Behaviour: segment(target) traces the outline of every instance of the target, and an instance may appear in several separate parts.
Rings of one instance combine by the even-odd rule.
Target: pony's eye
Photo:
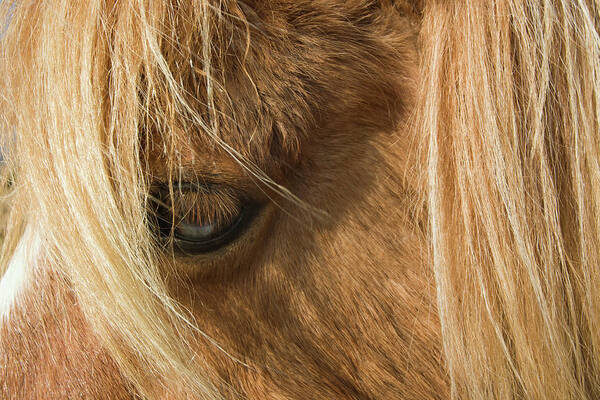
[[[224,247],[236,240],[244,231],[255,214],[256,208],[252,202],[243,200],[230,190],[210,189],[186,186],[183,190],[178,191],[171,201],[162,200],[157,213],[160,233],[162,237],[169,240],[173,245],[174,249],[186,255],[194,255],[212,252]]]
[[[207,253],[218,249],[228,244],[237,238],[241,232],[242,223],[247,217],[247,213],[244,209],[240,209],[235,215],[229,215],[217,216],[212,218],[200,219],[187,216],[182,216],[177,222],[177,216],[175,216],[176,222],[172,228],[173,234],[173,243],[179,250],[187,254],[192,254]]]

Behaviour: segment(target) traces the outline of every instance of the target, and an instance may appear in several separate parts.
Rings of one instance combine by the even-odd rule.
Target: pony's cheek
[[[0,279],[0,321],[4,320],[8,320],[13,309],[19,305],[19,301],[23,298],[25,292],[31,287],[34,282],[36,270],[40,269],[42,257],[41,253],[42,247],[42,240],[40,236],[32,227],[28,227],[23,235],[16,248],[9,263],[6,271]]]

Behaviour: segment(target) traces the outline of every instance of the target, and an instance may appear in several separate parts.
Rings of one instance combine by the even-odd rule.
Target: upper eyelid
[[[190,181],[175,181],[170,185],[167,183],[161,182],[154,186],[162,193],[169,193],[172,188],[173,193],[182,192],[180,193],[193,192],[202,192],[211,193],[228,189],[232,189],[229,186],[211,181],[194,182]]]
[[[249,187],[205,179],[190,181],[185,180],[172,182],[171,187],[165,182],[156,182],[152,187],[151,192],[165,200],[165,196],[173,195],[172,200],[181,195],[192,194],[194,193],[210,195],[219,195],[226,196],[241,202],[256,202],[256,199]]]
[[[182,199],[184,202],[187,196],[206,196],[218,201],[219,198],[227,203],[235,203],[239,206],[245,203],[254,202],[249,195],[245,191],[234,188],[229,185],[209,182],[176,182],[171,185],[172,192],[167,185],[155,185],[149,196],[150,201],[157,207],[167,210],[175,211],[175,207]],[[188,197],[187,201],[193,200]]]

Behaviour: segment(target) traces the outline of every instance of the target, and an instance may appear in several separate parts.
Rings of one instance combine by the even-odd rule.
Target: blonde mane
[[[422,146],[414,146],[419,194],[411,203],[418,215],[413,228],[429,239],[443,344],[443,360],[454,399],[600,399],[600,88],[600,3],[592,0],[512,0],[456,2],[428,0],[409,6],[418,15],[420,63],[419,92],[409,131]],[[234,129],[240,116],[225,90],[226,70],[243,67],[253,36],[262,34],[238,1],[79,1],[55,0],[43,2],[0,2],[0,136],[5,156],[3,194],[10,207],[0,269],[5,270],[26,226],[32,225],[43,235],[45,264],[56,266],[72,287],[85,318],[132,388],[144,398],[159,398],[166,387],[174,396],[181,387],[189,397],[211,399],[223,397],[202,353],[190,354],[194,336],[203,335],[202,323],[169,295],[169,276],[177,275],[172,259],[160,252],[151,231],[151,154],[159,154],[171,189],[191,144],[186,132],[195,131],[206,146],[220,146],[274,192],[288,198],[294,195],[268,178],[250,159],[269,161],[259,146],[233,150],[219,132]],[[296,155],[299,140],[313,125],[307,105],[292,123],[301,133],[279,132],[282,151]],[[272,125],[277,117],[269,114],[255,126]],[[197,94],[187,91],[189,79],[197,79]],[[208,338],[218,348],[220,338]]]
[[[438,298],[447,365],[453,380],[453,394],[474,398],[592,398],[600,396],[599,297],[594,288],[598,287],[600,267],[600,134],[600,42],[598,34],[599,4],[567,1],[489,2],[460,5],[433,4],[426,25],[425,39],[426,81],[421,128],[428,132],[428,199]]]

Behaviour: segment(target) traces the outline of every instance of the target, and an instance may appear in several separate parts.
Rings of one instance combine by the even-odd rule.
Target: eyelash
[[[243,234],[257,214],[258,206],[240,193],[228,187],[219,185],[193,185],[185,183],[174,185],[177,189],[171,197],[168,190],[160,189],[155,213],[157,222],[156,228],[161,239],[168,244],[172,245],[173,250],[183,255],[195,255],[212,253],[231,244]]]

